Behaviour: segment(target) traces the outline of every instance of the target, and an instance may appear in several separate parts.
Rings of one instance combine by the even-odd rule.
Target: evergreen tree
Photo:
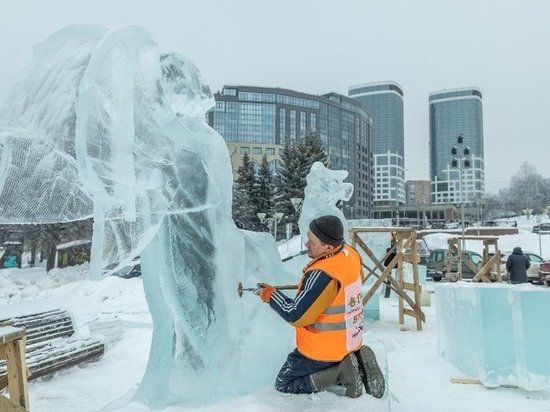
[[[279,239],[284,232],[286,223],[293,223],[293,232],[297,234],[297,223],[299,215],[295,210],[290,200],[291,198],[296,197],[303,198],[305,185],[304,164],[304,157],[300,151],[304,148],[300,145],[291,145],[287,142],[284,147],[281,156],[281,168],[277,176],[276,183],[275,208],[277,212],[284,213],[284,217],[278,226]]]
[[[239,228],[250,230],[255,230],[259,224],[254,203],[255,184],[254,169],[253,163],[246,152],[243,156],[242,162],[237,171],[237,178],[234,183],[233,188],[233,195],[232,212],[234,221]]]
[[[304,198],[304,191],[307,184],[306,178],[311,169],[311,166],[316,162],[320,162],[328,168],[329,162],[328,154],[317,132],[309,131],[305,136],[305,137],[298,142],[297,153],[300,160],[300,182],[299,186],[301,189],[301,195],[296,197]]]
[[[255,180],[255,192],[253,196],[255,200],[254,204],[256,213],[266,213],[266,217],[270,217],[273,216],[274,210],[274,186],[273,175],[271,171],[267,159],[267,157],[264,153],[258,173]],[[267,231],[267,224],[260,222],[259,231]]]
[[[307,171],[309,172],[312,164],[317,161],[323,163],[324,167],[329,167],[329,160],[328,153],[322,142],[320,137],[318,133],[314,131],[308,131],[301,143],[304,149],[303,155],[304,154]]]

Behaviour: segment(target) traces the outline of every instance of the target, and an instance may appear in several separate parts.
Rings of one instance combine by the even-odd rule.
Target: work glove
[[[273,286],[263,283],[259,283],[257,288],[255,292],[260,298],[263,302],[267,303],[271,300],[271,296],[276,290]]]

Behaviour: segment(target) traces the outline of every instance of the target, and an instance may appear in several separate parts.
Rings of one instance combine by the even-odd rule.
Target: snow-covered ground
[[[18,314],[35,312],[53,308],[66,308],[73,314],[78,334],[85,336],[108,324],[106,353],[100,360],[59,372],[51,377],[34,380],[29,383],[29,390],[31,410],[43,412],[82,411],[147,411],[143,405],[131,401],[131,397],[138,385],[147,363],[152,329],[152,325],[140,278],[126,279],[111,277],[98,281],[86,280],[87,264],[77,268],[51,271],[48,276],[43,268],[11,269],[0,270],[0,319]],[[172,407],[165,411],[301,411],[347,410],[352,411],[411,411],[526,412],[550,411],[550,391],[529,392],[515,388],[488,388],[475,384],[454,384],[449,381],[452,376],[462,377],[461,373],[437,354],[436,314],[433,303],[437,296],[430,293],[432,305],[424,307],[426,322],[422,331],[417,331],[413,319],[408,317],[405,325],[399,325],[397,301],[393,295],[388,299],[380,298],[381,321],[368,322],[365,337],[377,351],[382,363],[387,362],[390,397],[384,400],[377,400],[366,395],[356,399],[342,398],[330,393],[321,393],[309,395],[288,395],[279,393],[269,386],[250,394],[211,404],[206,401],[200,408]],[[515,246],[538,253],[539,236],[531,233],[529,228],[519,223],[520,235],[501,236],[501,250],[507,250]],[[433,234],[426,237],[430,247],[446,247],[447,235]],[[300,249],[299,239],[295,238],[288,246],[284,244],[279,247],[282,255],[297,253]],[[544,256],[550,256],[550,235],[543,235],[540,240]],[[433,291],[433,284],[429,281],[425,286],[426,290]],[[282,321],[274,315],[273,322]],[[542,326],[548,320],[541,319]],[[244,298],[257,299],[250,295]]]

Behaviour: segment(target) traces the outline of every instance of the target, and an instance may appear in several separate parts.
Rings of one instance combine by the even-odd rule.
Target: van
[[[435,249],[431,251],[427,266],[427,276],[432,278],[435,281],[440,281],[448,273],[456,273],[458,270],[458,258],[455,256],[449,256],[449,252],[448,249]],[[484,260],[481,255],[475,252],[466,250],[461,252],[477,266]],[[475,275],[473,271],[466,264],[462,263],[462,279],[472,279]]]
[[[430,250],[425,240],[423,239],[418,239],[417,238],[416,243],[417,254],[419,258],[419,262],[418,263],[422,265],[427,265],[428,261],[430,257]]]

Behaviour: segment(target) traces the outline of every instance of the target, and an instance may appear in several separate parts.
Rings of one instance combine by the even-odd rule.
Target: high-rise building
[[[429,95],[430,168],[431,194],[433,204],[443,204],[447,203],[462,204],[474,203],[484,194],[485,188],[483,131],[482,100],[482,92],[476,88],[462,88],[434,92]],[[452,154],[453,146],[457,146],[457,155]],[[453,157],[457,165],[453,168]],[[465,148],[469,155],[464,155]]]
[[[259,164],[263,155],[267,154],[272,170],[277,171],[280,163],[280,153],[286,141],[293,143],[310,132],[317,132],[328,152],[330,168],[336,170],[341,169],[349,171],[348,181],[354,184],[354,193],[343,212],[350,218],[371,218],[372,208],[372,187],[373,171],[372,148],[372,118],[358,102],[348,97],[333,93],[320,96],[307,94],[285,89],[244,86],[231,86],[225,85],[221,92],[215,94],[216,106],[207,113],[207,122],[224,137],[229,149],[234,173],[242,162],[243,153],[248,153],[254,164]]]
[[[373,130],[374,142],[373,146],[375,177],[374,198],[373,198],[375,209],[385,210],[405,205],[405,196],[404,173],[405,168],[404,155],[404,129],[403,106],[403,92],[401,86],[393,81],[362,84],[349,87],[348,95],[359,102],[373,116]]]

